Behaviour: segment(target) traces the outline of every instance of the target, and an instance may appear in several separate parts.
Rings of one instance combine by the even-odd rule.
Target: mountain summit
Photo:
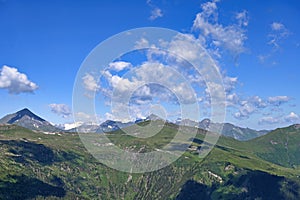
[[[36,115],[28,109],[26,108],[23,109],[15,113],[6,115],[6,116],[0,119],[0,124],[14,124],[33,130],[41,131],[52,132],[60,131],[61,130],[57,128],[52,125],[47,121],[40,117]]]

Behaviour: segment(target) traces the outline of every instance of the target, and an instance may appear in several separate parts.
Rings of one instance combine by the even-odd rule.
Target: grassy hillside
[[[203,143],[203,131],[199,130],[198,136],[194,139],[190,149],[173,164],[158,171],[141,174],[132,174],[117,171],[107,167],[96,160],[85,149],[76,133],[68,133],[51,135],[33,131],[13,125],[0,126],[0,199],[127,199],[201,199],[238,199],[300,199],[300,184],[298,176],[300,170],[278,165],[261,158],[261,155],[250,148],[250,142],[240,142],[230,138],[221,137],[218,143],[208,156],[203,159],[199,159],[198,152],[200,146],[209,145]],[[142,147],[147,146],[146,151],[150,151],[167,143],[173,136],[178,127],[169,123],[159,134],[148,139],[137,139],[126,135],[119,131],[113,132],[108,135],[113,142],[123,148],[131,148],[138,151]]]
[[[277,129],[266,135],[252,140],[248,142],[249,148],[253,147],[253,151],[260,157],[264,159],[277,164],[285,167],[296,168],[300,165],[300,129],[298,125],[294,125],[286,128],[281,128]]]

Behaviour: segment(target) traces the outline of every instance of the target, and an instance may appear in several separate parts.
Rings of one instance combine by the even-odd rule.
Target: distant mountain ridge
[[[36,115],[27,108],[25,108],[13,114],[9,114],[0,119],[0,124],[14,124],[27,128],[31,130],[41,131],[48,132],[57,132],[62,130],[54,126],[49,122],[42,118]]]
[[[136,124],[146,121],[164,120],[160,117],[154,114],[149,115],[146,119],[138,119],[134,121],[124,123],[120,121],[107,120],[100,124],[90,123],[85,123],[79,124],[75,127],[68,130],[63,130],[64,125],[54,126],[49,122],[33,113],[28,108],[24,108],[24,109],[12,114],[7,115],[0,120],[0,124],[15,124],[29,129],[38,131],[55,132],[61,131],[72,132],[85,132],[104,133],[114,131]],[[198,122],[187,119],[178,119],[174,124],[195,127],[206,130],[211,129],[218,129],[222,126],[222,135],[236,139],[242,141],[253,139],[266,134],[271,131],[263,130],[258,131],[248,128],[244,128],[228,123],[215,123],[208,119],[203,119],[202,121]]]
[[[161,120],[164,121],[163,119],[158,116],[154,114],[152,114],[147,117],[148,118],[140,119],[136,119],[135,121],[125,122],[111,120],[107,120],[101,123],[100,125],[92,124],[85,123],[75,128],[73,128],[69,130],[66,131],[71,132],[77,131],[80,132],[90,132],[101,133],[105,133],[118,130],[132,125],[137,124],[142,122],[151,120],[153,121],[157,120]]]
[[[178,120],[177,119],[176,124],[197,127],[206,130],[210,129],[211,130],[216,130],[220,129],[222,130],[221,134],[228,137],[231,137],[237,140],[243,141],[252,139],[266,134],[270,132],[271,131],[265,130],[256,130],[248,128],[245,128],[234,125],[230,123],[215,123],[213,122],[209,119],[203,119],[202,121],[198,122],[193,121],[188,119],[184,119],[182,120]]]

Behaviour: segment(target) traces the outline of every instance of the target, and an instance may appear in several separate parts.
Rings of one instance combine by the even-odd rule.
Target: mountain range
[[[232,124],[230,123],[216,123],[212,122],[208,119],[205,119],[200,122],[198,128],[208,130],[208,127],[215,127],[211,129],[217,129],[217,127],[222,127],[222,131],[221,134],[228,137],[231,137],[238,140],[243,141],[251,139],[267,134],[271,130],[260,130],[258,131],[253,129],[240,127]]]
[[[215,123],[213,122],[209,119],[203,119],[202,121],[198,122],[187,119],[177,119],[175,123],[178,125],[182,125],[195,127],[206,130],[222,130],[221,134],[228,137],[231,137],[237,140],[244,141],[249,140],[266,134],[271,131],[269,130],[256,130],[248,128],[245,128],[234,125],[230,123]]]
[[[49,122],[33,113],[29,109],[25,108],[15,113],[7,115],[0,120],[0,124],[15,124],[32,130],[50,132],[58,132],[62,131],[73,132],[79,132],[102,133],[109,132],[113,131],[130,126],[134,124],[149,120],[164,120],[158,116],[154,114],[149,115],[146,119],[138,119],[134,121],[125,123],[119,121],[107,120],[99,125],[94,123],[77,123],[70,128],[66,130],[65,125],[61,125],[55,126]],[[208,119],[204,119],[200,122],[196,122],[188,119],[177,119],[175,124],[195,127],[207,130],[210,128],[222,127],[222,131],[221,134],[225,136],[231,137],[238,140],[243,141],[255,138],[264,135],[271,131],[265,130],[256,130],[248,128],[244,128],[228,123],[216,123],[212,122]]]

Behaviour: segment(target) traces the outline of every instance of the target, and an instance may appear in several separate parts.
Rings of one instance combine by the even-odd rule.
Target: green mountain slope
[[[265,136],[259,137],[248,142],[249,148],[253,147],[253,151],[260,157],[264,159],[279,165],[287,167],[292,167],[297,168],[300,164],[300,125],[293,125],[285,128],[280,128],[273,131]]]
[[[221,137],[214,149],[203,159],[199,158],[198,153],[200,147],[207,145],[203,140],[205,131],[200,130],[187,152],[175,162],[169,166],[154,172],[135,174],[120,172],[107,167],[92,157],[82,145],[77,133],[70,133],[50,135],[32,131],[15,125],[1,125],[0,130],[0,199],[165,199],[278,199],[300,199],[300,182],[298,176],[299,170],[278,165],[262,159],[254,152],[249,149],[249,143],[237,141],[231,138]],[[107,135],[115,144],[123,148],[127,147],[138,151],[147,144],[145,151],[150,151],[170,141],[178,127],[173,124],[167,124],[160,133],[148,139],[137,139],[124,134],[120,130]]]

